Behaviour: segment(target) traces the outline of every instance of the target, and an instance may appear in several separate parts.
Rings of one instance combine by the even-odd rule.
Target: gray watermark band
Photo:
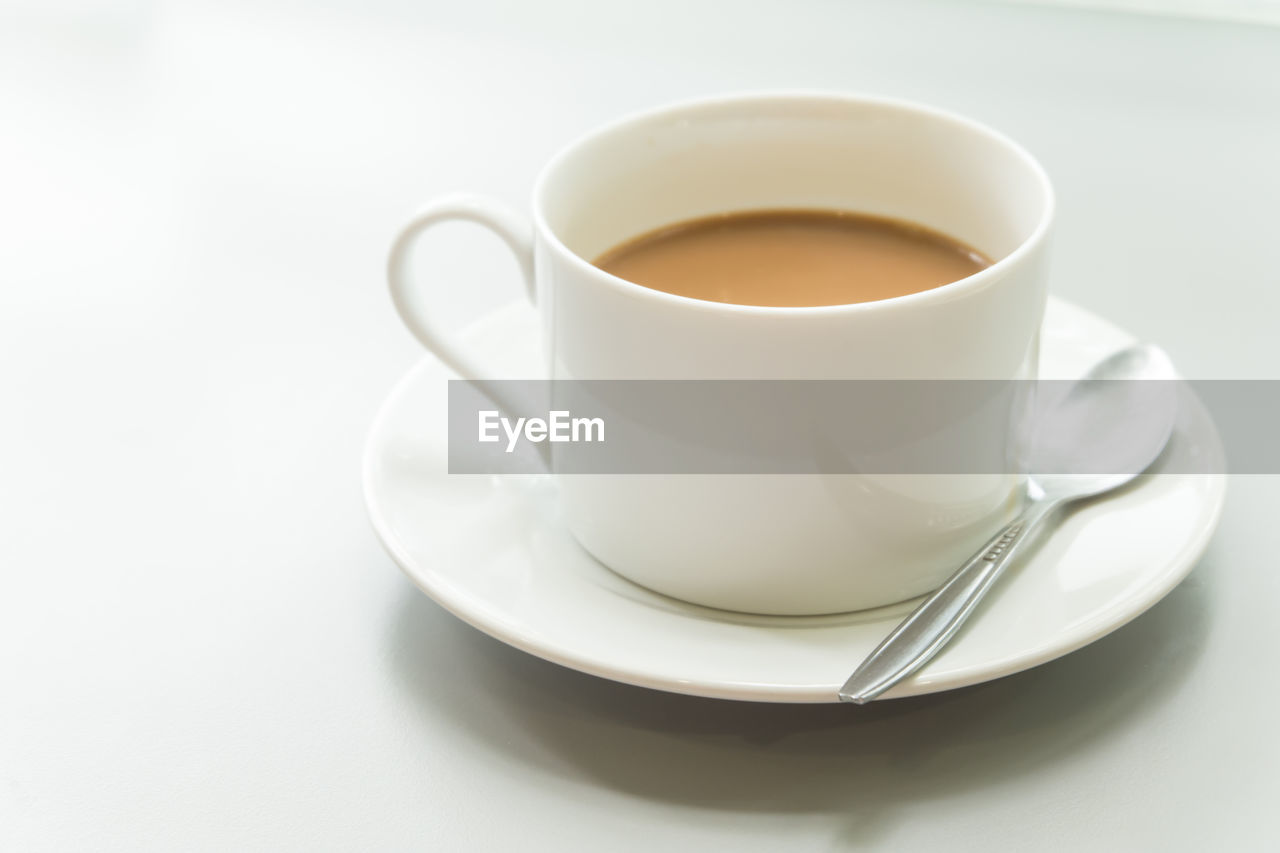
[[[1280,380],[1088,380],[1109,383],[1108,399],[1119,405],[1102,415],[1081,403],[1081,380],[494,380],[482,382],[450,380],[448,392],[448,460],[450,473],[463,474],[736,474],[1134,474],[1151,456],[1143,451],[1158,439],[1169,418],[1177,418],[1173,437],[1153,471],[1165,474],[1280,473]],[[1217,456],[1214,424],[1226,450],[1226,463]]]

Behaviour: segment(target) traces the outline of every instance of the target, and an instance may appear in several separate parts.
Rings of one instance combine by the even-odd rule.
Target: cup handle
[[[486,227],[504,241],[518,262],[530,303],[535,301],[532,230],[528,220],[505,205],[481,196],[466,194],[456,194],[435,199],[420,209],[402,229],[392,245],[388,262],[388,279],[393,303],[404,324],[424,347],[461,378],[476,381],[495,377],[498,373],[487,369],[458,343],[453,335],[436,324],[427,303],[426,289],[416,284],[409,273],[408,262],[411,251],[418,238],[431,227],[441,222],[458,220],[472,222]]]

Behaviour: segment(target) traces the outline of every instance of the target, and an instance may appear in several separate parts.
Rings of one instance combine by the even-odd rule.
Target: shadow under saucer
[[[387,640],[393,673],[428,720],[452,726],[481,748],[547,773],[653,800],[722,811],[837,815],[860,844],[875,840],[875,828],[924,803],[1003,783],[1067,755],[1101,748],[1123,728],[1139,723],[1143,711],[1175,694],[1192,671],[1208,636],[1213,601],[1209,580],[1197,572],[1136,621],[1068,656],[1021,673],[964,689],[859,706],[769,704],[698,698],[625,685],[576,672],[515,650],[462,623],[411,587],[395,605]]]

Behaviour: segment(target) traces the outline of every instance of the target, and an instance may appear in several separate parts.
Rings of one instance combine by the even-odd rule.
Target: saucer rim
[[[401,399],[416,385],[420,374],[437,366],[439,360],[426,353],[393,387],[383,400],[367,432],[362,455],[362,490],[367,516],[382,547],[414,586],[463,622],[500,641],[531,655],[584,673],[636,686],[699,697],[759,702],[825,704],[838,702],[839,683],[801,684],[701,679],[695,681],[618,667],[605,660],[582,653],[515,626],[499,612],[437,574],[428,578],[414,568],[417,564],[391,530],[374,485],[379,438]],[[1195,534],[1159,574],[1138,590],[1072,627],[1071,633],[1054,635],[1053,641],[1019,649],[1015,655],[932,675],[927,668],[883,695],[882,699],[904,698],[947,691],[991,681],[1021,672],[1070,654],[1123,627],[1159,602],[1187,577],[1204,554],[1220,522],[1226,495],[1226,475],[1203,475],[1213,484],[1203,503],[1210,508],[1198,516]],[[1099,315],[1060,298],[1049,297],[1059,310],[1078,315],[1132,343],[1137,338]],[[501,319],[520,303],[512,302],[485,314],[460,333],[465,336]],[[901,620],[913,602],[881,607],[886,616],[873,622],[884,623],[886,634]],[[672,602],[694,619],[716,610],[663,596],[638,586],[637,590]],[[1205,441],[1216,458],[1223,458],[1221,439],[1214,423],[1206,417]],[[816,616],[754,617],[763,621],[782,620],[794,623],[842,615],[828,614]],[[764,623],[765,630],[780,630]]]

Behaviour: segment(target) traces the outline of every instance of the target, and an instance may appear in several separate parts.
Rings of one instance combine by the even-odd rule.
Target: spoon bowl
[[[1069,500],[1102,494],[1125,484],[1151,466],[1169,442],[1178,408],[1176,374],[1169,357],[1155,345],[1139,345],[1117,352],[1096,365],[1083,379],[1071,384],[1066,394],[1045,407],[1047,413],[1037,420],[1030,451],[1028,494],[1033,500]]]

